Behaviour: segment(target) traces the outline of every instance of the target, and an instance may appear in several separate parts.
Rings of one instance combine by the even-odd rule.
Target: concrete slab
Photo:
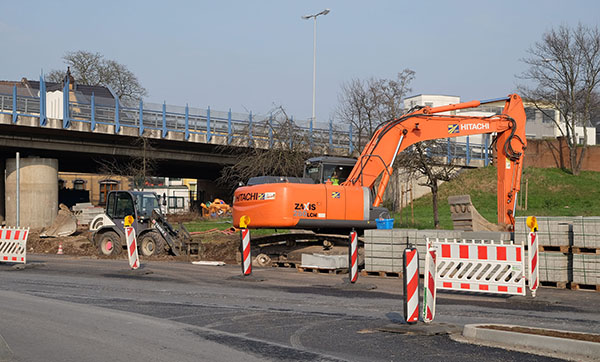
[[[568,338],[561,338],[552,336],[501,330],[483,328],[487,324],[467,324],[463,330],[463,336],[469,339],[498,343],[504,346],[517,346],[536,349],[542,351],[546,351],[553,354],[559,353],[580,361],[579,357],[588,358],[597,358],[600,354],[600,343]],[[570,331],[558,330],[544,330],[536,328],[537,330],[558,333],[575,333]],[[502,325],[505,327],[520,327],[513,325]],[[587,334],[589,335],[600,337],[600,335]]]

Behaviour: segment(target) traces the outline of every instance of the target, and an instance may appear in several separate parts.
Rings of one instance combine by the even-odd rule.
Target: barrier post
[[[418,252],[416,248],[405,248],[403,255],[403,264],[404,310],[405,321],[410,324],[418,323],[419,309],[419,292],[418,294],[419,284],[418,257]]]
[[[356,283],[358,276],[358,252],[357,233],[355,230],[351,230],[349,238],[349,279],[350,283]]]
[[[130,225],[134,222],[133,216],[129,215],[125,218],[124,223],[125,227],[124,227],[126,238],[128,258],[129,264],[132,269],[138,269],[140,265],[139,261],[139,257],[137,249],[137,245],[136,234],[135,229]]]
[[[435,283],[437,268],[436,250],[429,241],[427,238],[427,252],[425,262],[425,275],[423,301],[423,321],[430,324],[433,320],[435,315],[436,291],[436,283]]]
[[[528,270],[529,270],[528,281],[529,288],[532,294],[532,297],[535,297],[539,284],[538,249],[538,241],[537,234],[538,226],[536,218],[533,216],[529,216],[526,221],[527,225],[531,230],[528,234],[528,263],[529,261]]]
[[[241,243],[242,259],[242,272],[244,276],[249,276],[252,272],[251,254],[250,241],[250,233],[249,229],[241,229],[240,232]]]

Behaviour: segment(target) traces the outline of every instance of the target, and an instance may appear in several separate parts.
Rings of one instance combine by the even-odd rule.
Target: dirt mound
[[[41,228],[31,229],[27,241],[27,250],[29,253],[44,254],[56,254],[58,250],[59,244],[62,244],[63,254],[74,256],[88,256],[94,258],[126,258],[125,251],[118,256],[103,256],[99,255],[98,249],[92,244],[88,238],[89,233],[87,228],[79,228],[74,235],[64,237],[48,238],[41,238],[40,235]],[[236,255],[239,245],[239,235],[236,233],[232,235],[223,234],[219,232],[193,236],[194,241],[199,239],[202,244],[200,257],[193,256],[192,259],[198,260],[223,261],[227,263],[235,263]],[[158,260],[187,261],[189,257],[185,256],[176,257],[169,255],[159,255],[161,256],[143,257],[146,260]]]
[[[78,229],[74,234],[70,236],[51,238],[41,238],[40,236],[41,228],[31,229],[27,241],[27,251],[31,253],[50,254],[56,254],[59,246],[62,242],[63,253],[68,255],[87,256],[97,255],[97,251],[88,238],[88,234],[87,229]]]

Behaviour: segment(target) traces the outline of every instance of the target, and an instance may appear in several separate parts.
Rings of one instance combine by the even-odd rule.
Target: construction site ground
[[[124,254],[117,256],[101,256],[98,250],[90,241],[87,227],[79,227],[74,235],[64,237],[48,238],[39,237],[41,229],[31,229],[27,242],[28,253],[45,254],[57,254],[60,243],[62,245],[63,253],[67,255],[94,258],[127,258]],[[235,263],[237,249],[239,245],[239,237],[238,233],[226,234],[216,230],[215,231],[192,235],[192,240],[200,240],[202,244],[200,255],[190,257],[195,260],[216,260],[223,261],[227,263]],[[155,256],[147,257],[148,260],[175,260],[186,261],[189,259],[186,255],[177,257],[170,255],[164,254]]]
[[[600,293],[546,288],[539,289],[537,298],[439,292],[435,323],[410,326],[403,323],[402,300],[402,278],[359,277],[357,284],[347,284],[347,274],[301,273],[291,268],[254,268],[251,277],[242,277],[240,265],[203,266],[180,260],[142,260],[142,269],[130,270],[126,259],[99,259],[95,256],[71,255],[55,255],[47,243],[48,254],[28,254],[27,266],[0,264],[3,291],[0,298],[0,361],[75,361],[84,356],[86,361],[126,360],[137,361],[260,361],[264,360],[281,361],[454,361],[477,360],[498,361],[550,361],[563,358],[586,360],[580,356],[568,356],[529,349],[514,351],[493,343],[467,343],[459,334],[467,323],[503,324],[600,334]],[[74,235],[71,246],[86,244]]]

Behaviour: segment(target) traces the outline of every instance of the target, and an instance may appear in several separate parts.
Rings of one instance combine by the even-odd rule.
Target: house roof
[[[17,88],[17,94],[22,96],[39,97],[40,81],[29,80],[26,78],[22,78],[21,81],[14,81],[0,80],[0,93],[12,93],[12,89],[16,84]],[[75,92],[79,93],[89,98],[93,93],[96,98],[104,98],[114,100],[114,96],[108,87],[102,86],[94,86],[79,84],[75,81]],[[47,91],[61,91],[63,88],[63,83],[49,82],[45,82]]]

